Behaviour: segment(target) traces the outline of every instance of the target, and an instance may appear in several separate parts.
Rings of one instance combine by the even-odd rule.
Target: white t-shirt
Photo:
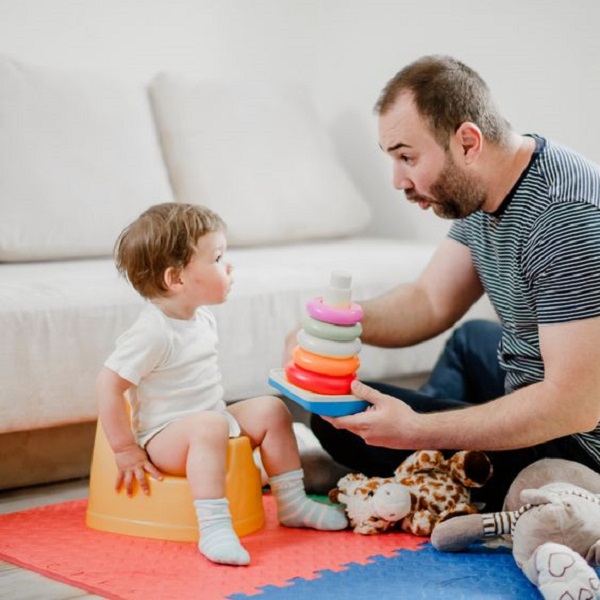
[[[209,410],[222,412],[230,419],[230,436],[235,437],[240,434],[239,427],[231,415],[226,411],[216,349],[218,339],[215,317],[206,307],[198,308],[194,320],[180,320],[167,317],[160,309],[149,302],[133,325],[117,339],[115,349],[105,362],[105,366],[135,385],[127,394],[131,407],[131,423],[137,442],[143,447],[149,439],[171,422],[192,413]]]

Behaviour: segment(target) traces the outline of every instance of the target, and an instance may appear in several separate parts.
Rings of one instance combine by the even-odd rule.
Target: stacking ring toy
[[[353,325],[342,326],[317,320],[308,316],[304,316],[302,320],[303,329],[310,334],[320,338],[328,339],[338,341],[351,341],[358,337],[362,334],[362,326],[359,322]]]
[[[338,325],[353,325],[359,322],[363,317],[363,310],[361,306],[355,303],[351,303],[349,308],[340,308],[328,305],[324,303],[322,297],[311,299],[307,304],[306,309],[309,315],[317,320]]]
[[[305,351],[300,346],[296,346],[293,351],[292,355],[293,361],[296,365],[306,370],[332,376],[340,376],[352,374],[360,367],[360,361],[358,357],[354,356],[347,358],[334,358],[322,356]]]
[[[338,377],[332,377],[309,371],[303,369],[294,364],[292,360],[285,365],[285,372],[287,379],[290,383],[299,387],[317,394],[328,395],[345,395],[350,393],[350,388],[351,382],[357,377],[354,375],[349,375]]]
[[[296,338],[299,346],[306,351],[323,356],[339,358],[345,358],[353,356],[359,353],[362,345],[360,340],[357,338],[351,341],[343,342],[319,338],[309,334],[301,328],[297,334]]]

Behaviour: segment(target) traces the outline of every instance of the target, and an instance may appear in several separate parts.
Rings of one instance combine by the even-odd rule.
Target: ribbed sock
[[[290,527],[309,528],[321,530],[339,530],[344,529],[349,525],[342,508],[328,505],[314,501],[308,498],[304,489],[302,468],[272,477],[269,481],[272,492],[276,500],[280,524]]]
[[[210,560],[216,563],[241,566],[249,565],[250,559],[249,554],[243,547],[233,529],[228,500],[226,498],[205,500],[199,499],[194,500],[194,504],[199,523],[200,536],[199,545],[200,552]]]

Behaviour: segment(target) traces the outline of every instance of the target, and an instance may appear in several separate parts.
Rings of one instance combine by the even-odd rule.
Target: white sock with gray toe
[[[280,524],[290,527],[309,528],[321,530],[339,530],[344,529],[349,525],[342,508],[338,506],[333,506],[313,501],[307,497],[303,483],[303,469],[299,469],[271,477],[269,481],[272,492],[276,500]]]
[[[240,566],[248,565],[250,561],[249,553],[242,546],[233,528],[229,504],[226,498],[219,499],[194,500],[194,504],[198,518],[200,535],[199,546],[200,552],[210,560],[216,563]]]

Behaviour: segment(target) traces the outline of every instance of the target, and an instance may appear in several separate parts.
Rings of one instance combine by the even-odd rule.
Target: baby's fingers
[[[154,480],[161,481],[163,480],[163,475],[161,471],[152,463],[149,461],[145,463],[144,468],[145,470]]]

